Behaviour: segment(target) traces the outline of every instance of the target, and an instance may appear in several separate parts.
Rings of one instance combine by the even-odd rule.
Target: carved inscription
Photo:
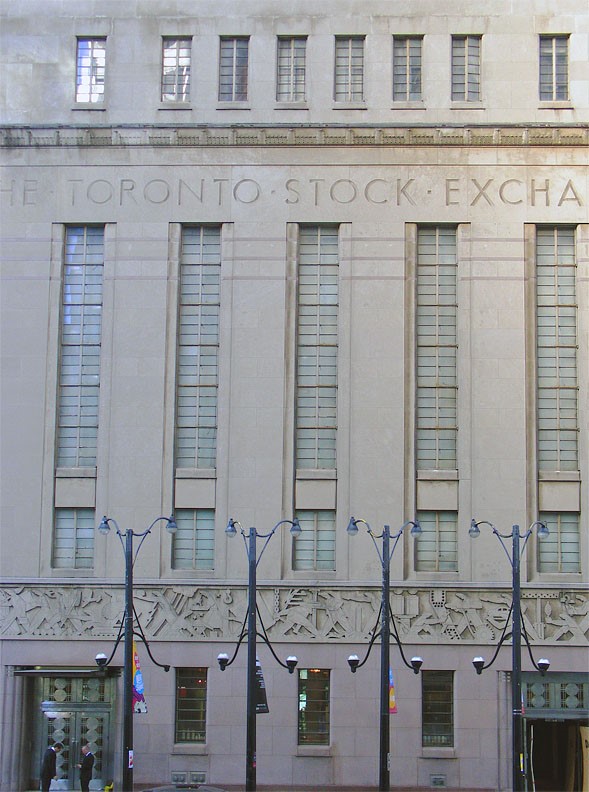
[[[480,209],[505,206],[553,207],[584,207],[587,201],[580,183],[570,178],[546,177],[509,178],[477,177],[430,178],[416,170],[415,176],[382,176],[371,178],[290,178],[278,185],[265,183],[262,179],[242,178],[237,180],[199,176],[192,176],[141,179],[129,177],[111,178],[65,178],[60,185],[60,191],[68,207],[189,207],[209,206],[227,208],[233,205],[249,206],[265,201],[279,202],[287,206],[308,206],[319,207],[356,205],[390,207],[467,207]],[[30,207],[40,205],[54,194],[54,187],[45,185],[36,179],[5,178],[0,185],[0,194],[5,205],[12,207]]]

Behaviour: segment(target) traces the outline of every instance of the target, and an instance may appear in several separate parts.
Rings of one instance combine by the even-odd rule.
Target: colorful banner
[[[396,699],[394,682],[392,668],[389,667],[389,714],[393,714],[397,713]]]
[[[133,641],[133,713],[147,713],[147,707],[144,692],[144,685],[135,641]],[[132,757],[130,757],[130,762],[132,761]]]

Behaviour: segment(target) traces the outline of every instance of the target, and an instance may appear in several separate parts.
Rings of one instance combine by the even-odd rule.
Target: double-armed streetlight
[[[99,532],[104,535],[108,535],[112,523],[123,548],[125,559],[125,608],[123,622],[110,657],[101,653],[96,656],[96,662],[100,669],[104,669],[110,662],[122,637],[124,638],[123,703],[122,764],[122,792],[133,792],[133,786],[133,654],[134,618],[137,622],[138,636],[142,638],[150,657],[155,664],[169,671],[169,665],[162,665],[153,658],[143,631],[134,611],[133,600],[133,566],[138,553],[145,539],[155,525],[161,521],[166,522],[166,529],[171,534],[176,533],[177,527],[173,514],[169,517],[158,517],[142,532],[137,533],[130,529],[122,532],[115,519],[103,516],[98,528]],[[141,539],[134,554],[133,552],[133,538]]]
[[[487,521],[477,521],[472,517],[469,533],[471,538],[478,538],[480,534],[480,525],[487,525],[502,545],[512,568],[512,582],[513,594],[511,607],[494,654],[490,662],[486,664],[483,657],[474,657],[473,664],[477,674],[490,667],[498,656],[499,649],[508,638],[512,638],[512,674],[511,678],[512,698],[512,770],[513,792],[520,792],[524,789],[525,771],[523,753],[523,723],[521,681],[521,639],[523,634],[530,658],[534,667],[544,676],[550,665],[549,659],[542,658],[536,663],[533,656],[530,643],[521,614],[520,558],[535,527],[538,540],[545,539],[550,534],[546,524],[536,520],[522,535],[518,524],[513,525],[511,534],[501,534],[494,525]],[[512,538],[512,548],[511,555],[504,540]],[[507,631],[511,616],[511,632]]]
[[[284,663],[277,656],[272,646],[263,624],[257,606],[256,576],[257,566],[270,540],[280,526],[289,524],[292,537],[300,536],[302,530],[296,517],[292,520],[280,520],[267,534],[259,533],[253,526],[246,532],[238,521],[230,519],[225,530],[226,535],[230,538],[236,536],[238,526],[242,536],[248,557],[248,607],[232,658],[223,652],[217,657],[221,672],[234,662],[242,642],[247,635],[247,683],[246,706],[246,792],[254,792],[256,788],[256,640],[259,636],[269,648],[275,660],[292,674],[296,667],[298,661],[295,656],[289,656]],[[256,542],[257,538],[266,539],[259,554],[257,554]],[[257,621],[258,617],[262,628],[262,633],[257,633]]]
[[[391,535],[389,525],[384,525],[382,534],[375,535],[367,521],[351,517],[347,529],[348,534],[355,536],[358,532],[358,524],[364,524],[377,552],[382,568],[382,580],[381,603],[377,621],[371,636],[366,656],[361,662],[356,654],[347,658],[352,674],[366,662],[376,638],[380,636],[381,642],[380,686],[380,737],[379,760],[379,790],[390,790],[390,713],[389,704],[390,700],[389,685],[390,644],[392,624],[392,636],[397,644],[404,664],[418,674],[423,662],[422,657],[412,657],[409,663],[406,659],[390,606],[390,563],[398,543],[406,528],[411,527],[411,536],[418,537],[422,532],[419,522],[410,520],[404,523],[397,533]],[[377,539],[382,539],[382,552],[377,543]],[[390,540],[395,540],[391,549]]]

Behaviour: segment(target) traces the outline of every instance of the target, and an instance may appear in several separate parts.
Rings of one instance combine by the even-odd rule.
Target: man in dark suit
[[[82,746],[81,748],[83,756],[82,761],[78,766],[80,769],[80,783],[82,792],[89,792],[89,784],[92,777],[93,767],[95,758],[88,743]]]
[[[57,779],[56,758],[63,748],[63,743],[57,742],[52,746],[48,747],[43,757],[41,769],[41,786],[42,792],[49,792],[52,779]]]

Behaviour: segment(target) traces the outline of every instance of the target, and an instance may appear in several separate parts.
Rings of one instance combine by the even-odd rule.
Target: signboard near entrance
[[[259,659],[256,659],[255,688],[255,694],[256,714],[268,713],[269,711],[267,700],[265,684]]]

